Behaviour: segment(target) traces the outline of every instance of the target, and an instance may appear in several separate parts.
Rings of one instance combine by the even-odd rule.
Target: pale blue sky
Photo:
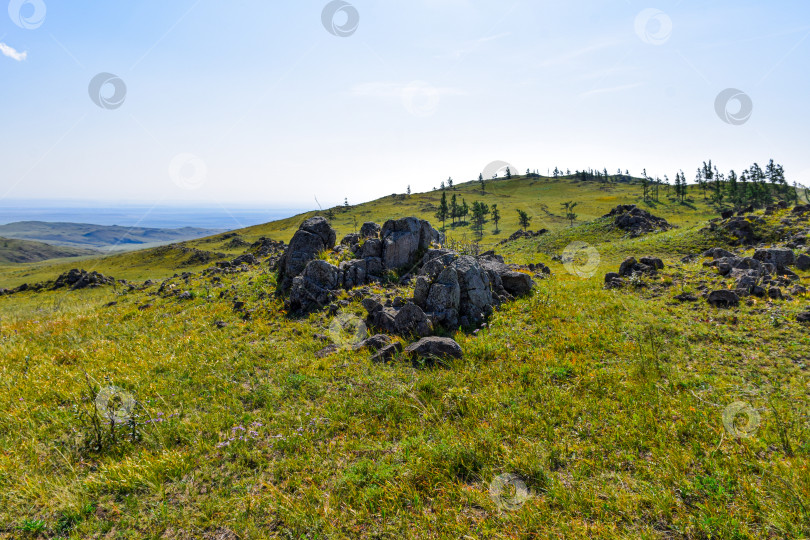
[[[709,157],[724,170],[773,159],[784,164],[789,180],[810,184],[810,153],[807,148],[810,119],[810,4],[806,0],[761,2],[741,0],[685,1],[588,0],[564,2],[466,0],[352,1],[360,20],[356,31],[347,37],[333,36],[322,24],[323,0],[189,0],[122,2],[36,0],[40,5],[13,0],[9,10],[0,10],[0,94],[3,142],[0,148],[0,198],[65,198],[154,203],[185,201],[313,206],[316,195],[323,206],[367,200],[395,192],[429,190],[451,175],[458,181],[473,179],[491,161],[504,160],[524,169],[604,167],[671,176],[682,167],[692,179],[696,166]],[[116,75],[127,85],[123,105],[109,110],[96,105],[87,92],[91,80],[102,71]],[[754,109],[749,119],[737,126],[722,121],[715,109],[715,97],[729,87],[749,95]],[[339,12],[334,22],[342,26],[346,15]]]

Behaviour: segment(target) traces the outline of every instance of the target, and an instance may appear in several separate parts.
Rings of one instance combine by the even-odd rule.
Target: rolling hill
[[[105,226],[86,224],[31,221],[23,221],[0,225],[0,237],[43,242],[51,245],[111,251],[117,251],[137,249],[202,237],[223,232],[219,230],[188,227],[176,229],[144,228],[140,227]]]
[[[84,257],[98,255],[98,251],[80,248],[55,246],[40,242],[12,239],[0,237],[0,264],[10,263],[14,264],[25,263],[31,263],[54,259]]]
[[[490,215],[480,242],[482,249],[489,249],[519,229],[517,209],[522,209],[531,217],[530,229],[564,230],[571,227],[560,204],[567,201],[578,201],[576,225],[601,217],[619,204],[637,204],[682,228],[693,228],[718,214],[717,209],[703,199],[695,186],[684,204],[674,201],[663,188],[659,202],[643,201],[639,178],[629,182],[605,184],[577,181],[572,178],[559,178],[514,176],[510,179],[487,180],[483,194],[477,181],[459,184],[452,190],[447,190],[448,198],[455,194],[460,205],[462,198],[470,205],[475,201],[483,201],[491,207],[497,205],[502,217],[497,233]],[[184,270],[200,269],[202,265],[185,264],[190,257],[182,251],[189,248],[235,255],[243,253],[244,245],[265,237],[288,242],[303,220],[316,215],[327,215],[329,210],[308,212],[265,224],[184,242],[158,252],[149,249],[94,258],[87,267],[121,279],[146,279],[172,275],[181,263]],[[409,195],[400,194],[345,207],[333,207],[331,223],[340,236],[354,232],[366,221],[384,222],[389,219],[414,215],[437,224],[435,215],[441,198],[441,190]],[[0,286],[11,287],[25,282],[49,280],[73,267],[70,263],[48,262],[11,268],[0,268]],[[446,226],[448,240],[471,241],[474,235],[469,221],[454,225],[447,221]],[[235,243],[233,233],[239,235]]]

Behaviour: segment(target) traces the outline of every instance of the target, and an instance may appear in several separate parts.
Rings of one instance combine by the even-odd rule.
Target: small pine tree
[[[497,204],[493,204],[491,213],[493,222],[494,222],[495,226],[495,234],[499,234],[499,224],[501,216],[498,207],[497,209]]]
[[[442,228],[444,232],[445,227],[445,223],[449,213],[449,211],[447,199],[446,192],[443,192],[442,195],[438,210],[436,214],[436,218],[442,222]]]
[[[517,209],[519,223],[522,229],[524,230],[528,229],[532,218],[523,210]]]

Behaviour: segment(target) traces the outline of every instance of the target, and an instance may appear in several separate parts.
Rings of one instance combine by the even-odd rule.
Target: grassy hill
[[[275,276],[265,265],[237,274],[179,276],[141,289],[116,288],[17,294],[0,300],[0,538],[685,538],[807,538],[810,533],[810,391],[810,333],[796,316],[810,307],[806,293],[795,292],[786,301],[752,297],[729,310],[712,309],[704,299],[682,303],[676,296],[730,286],[699,258],[682,263],[681,255],[727,244],[722,235],[700,230],[713,211],[696,199],[690,207],[661,202],[653,211],[680,227],[630,239],[599,217],[619,203],[637,202],[637,185],[598,186],[520,178],[489,184],[505,218],[522,205],[549,234],[495,247],[512,262],[546,261],[553,273],[530,296],[505,304],[476,332],[444,332],[463,347],[463,359],[426,366],[399,357],[387,364],[372,363],[368,352],[344,348],[328,356],[316,354],[332,341],[333,314],[290,317],[274,293]],[[245,243],[263,235],[286,240],[304,216],[174,246],[82,261],[115,276],[159,277],[191,270],[189,249],[241,253]],[[342,235],[359,222],[411,214],[429,217],[437,192],[402,200],[382,199],[337,214],[335,221]],[[659,254],[667,265],[657,276],[619,290],[605,290],[602,277],[628,255]],[[571,273],[554,257],[576,239],[594,245],[602,260],[591,276]],[[114,429],[100,417],[112,386],[128,419]],[[572,228],[557,216],[560,200],[582,200],[580,222]],[[784,236],[789,210],[761,216],[773,239]],[[344,293],[342,314],[363,315],[360,299]],[[744,426],[726,412],[745,402],[752,423]],[[26,271],[46,275],[67,267],[59,263],[28,266]],[[498,493],[499,480],[518,478],[525,489]],[[500,235],[489,233],[484,242],[492,245],[518,227],[506,222]],[[407,296],[411,291],[371,286],[375,293]],[[469,203],[476,199],[474,186],[458,186]],[[810,272],[798,271],[798,285],[810,286]]]
[[[476,199],[492,206],[497,204],[502,217],[497,234],[491,219],[485,224],[483,237],[480,241],[482,249],[490,249],[519,229],[517,209],[525,210],[532,218],[530,228],[536,230],[543,228],[558,231],[570,228],[561,206],[561,202],[576,201],[577,224],[581,225],[602,216],[619,204],[636,204],[682,228],[695,228],[708,219],[717,216],[717,210],[703,199],[695,187],[684,205],[673,200],[661,189],[660,202],[642,201],[641,186],[635,182],[603,185],[595,182],[579,182],[569,178],[558,179],[517,177],[487,181],[483,195],[477,181],[460,184],[447,191],[449,197],[455,194],[460,202],[463,197],[470,206]],[[188,271],[199,270],[206,265],[185,264],[190,257],[182,248],[191,248],[237,256],[245,248],[228,233],[183,242],[169,250],[162,248],[95,258],[84,263],[86,267],[120,279],[139,280],[171,276],[179,266]],[[332,223],[339,237],[354,231],[367,220],[382,223],[391,218],[418,216],[440,227],[435,215],[441,196],[441,191],[391,196],[347,207],[335,207]],[[0,267],[0,286],[11,287],[24,283],[49,280],[73,267],[75,263],[51,262],[13,267]],[[280,220],[235,231],[243,242],[252,243],[262,236],[287,242],[305,219],[326,212],[314,211]],[[472,241],[475,237],[469,222],[453,226],[448,220],[446,227],[448,239]]]
[[[86,249],[54,246],[40,242],[28,241],[4,238],[0,237],[0,264],[7,263],[25,263],[38,262],[51,259],[68,258],[95,255],[96,251]]]
[[[97,250],[115,250],[119,251],[137,249],[212,235],[221,232],[220,230],[189,227],[173,229],[92,225],[90,224],[25,221],[0,225],[0,236],[17,239],[45,242],[52,245],[85,248]]]

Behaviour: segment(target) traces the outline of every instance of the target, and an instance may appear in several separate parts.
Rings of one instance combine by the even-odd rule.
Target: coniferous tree
[[[442,195],[438,210],[436,214],[436,218],[442,222],[442,229],[445,230],[445,223],[449,213],[449,209],[447,201],[447,197],[446,192],[443,192]]]
[[[501,218],[499,209],[497,208],[497,204],[493,204],[492,209],[492,219],[495,225],[495,234],[499,234],[499,226],[500,218]]]
[[[522,229],[526,230],[529,226],[532,218],[524,210],[518,209],[516,210],[519,217],[519,223]]]

